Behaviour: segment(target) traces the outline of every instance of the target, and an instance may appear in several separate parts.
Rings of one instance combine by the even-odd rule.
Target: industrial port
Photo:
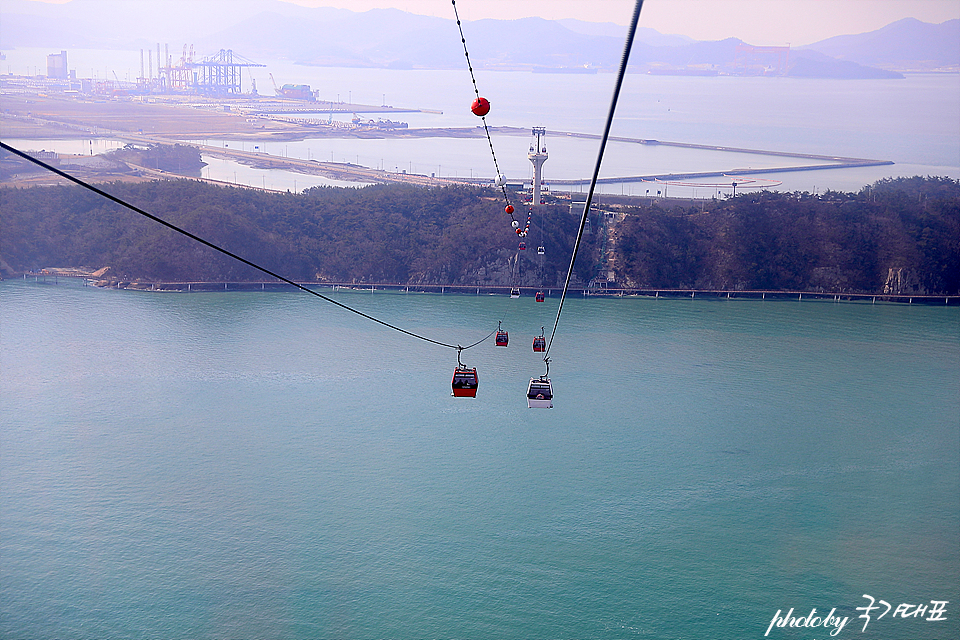
[[[390,119],[384,116],[401,113],[439,113],[428,109],[396,107],[384,104],[372,105],[319,99],[319,92],[306,84],[278,84],[270,72],[272,95],[261,95],[253,75],[243,73],[250,68],[267,66],[248,59],[228,49],[221,49],[216,54],[197,59],[192,46],[184,45],[179,59],[174,60],[167,47],[157,44],[155,65],[152,49],[140,51],[140,75],[133,81],[122,80],[113,72],[114,79],[78,78],[75,70],[69,70],[67,51],[47,55],[47,75],[18,76],[0,74],[0,87],[5,103],[13,96],[35,96],[70,99],[79,103],[150,104],[211,109],[242,117],[254,127],[233,128],[241,132],[245,129],[267,129],[270,122],[278,124],[274,129],[290,129],[283,124],[320,130],[381,131],[407,128],[407,122]]]

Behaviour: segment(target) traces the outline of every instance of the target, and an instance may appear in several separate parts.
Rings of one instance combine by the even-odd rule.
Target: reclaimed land
[[[241,101],[228,105],[196,97],[186,104],[183,98],[152,98],[153,102],[134,100],[92,100],[58,96],[7,96],[3,97],[4,111],[0,126],[4,138],[48,138],[107,137],[140,144],[170,144],[181,140],[224,139],[290,141],[311,138],[474,138],[486,135],[480,127],[443,128],[384,128],[363,125],[325,124],[320,121],[280,114],[267,115],[261,102]],[[768,168],[623,176],[600,179],[601,183],[699,179],[737,174],[761,174],[855,167],[890,165],[891,161],[706,145],[646,139],[615,137],[610,141],[630,144],[667,146],[805,160],[804,164]],[[464,181],[385,171],[351,164],[296,159],[206,145],[200,147],[205,154],[230,159],[259,168],[287,170],[342,180],[379,183],[402,182],[426,186],[438,186]],[[390,107],[334,103],[295,103],[281,108],[301,114],[308,109],[315,113],[399,113],[417,110]],[[527,136],[528,130],[515,127],[490,127],[493,134]],[[588,184],[586,179],[552,179],[555,185],[574,186]],[[599,139],[597,134],[570,132],[550,132],[557,136]],[[154,173],[150,178],[165,177]]]

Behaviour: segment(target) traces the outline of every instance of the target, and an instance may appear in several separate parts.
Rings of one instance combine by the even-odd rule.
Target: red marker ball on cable
[[[472,103],[471,110],[477,117],[482,117],[488,114],[490,110],[490,102],[485,98],[479,97]]]
[[[512,205],[508,204],[505,208],[505,213],[510,214],[514,213],[514,208]]]

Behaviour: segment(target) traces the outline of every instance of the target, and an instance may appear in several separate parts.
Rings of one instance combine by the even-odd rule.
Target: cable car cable
[[[505,180],[503,180],[495,153],[491,135],[484,115],[488,112],[484,110],[480,116],[494,163],[498,183],[506,203],[505,212],[511,217],[512,221],[517,222],[513,215],[513,208],[509,200]],[[477,97],[475,104],[479,106],[481,101],[485,103],[486,109],[489,110],[489,102],[480,96],[473,68],[470,59],[461,22],[456,5],[456,0],[451,0],[454,11],[456,22],[461,38],[467,64],[474,90]]]
[[[636,0],[635,8],[633,13],[613,94],[606,122],[599,149],[596,163],[589,189],[576,240],[558,307],[556,321],[544,357],[545,362],[549,368],[549,353],[553,343],[565,299],[569,286],[575,262],[582,239],[594,192],[596,186],[605,148],[611,127],[625,74],[636,31],[643,0]]]
[[[488,339],[495,331],[475,343],[465,347],[441,342],[415,333],[384,321],[353,308],[306,287],[210,242],[179,227],[165,220],[147,212],[80,179],[70,175],[1,141],[0,147],[99,195],[152,220],[176,232],[294,287],[355,314],[379,324],[415,338],[440,346],[460,351],[474,347]]]

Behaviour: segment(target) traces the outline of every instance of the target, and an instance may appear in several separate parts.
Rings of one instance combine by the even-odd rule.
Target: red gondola
[[[545,294],[541,291],[536,293],[536,297],[535,298],[536,302],[544,302],[545,300]]]
[[[468,368],[459,364],[454,372],[452,380],[452,395],[455,397],[476,397],[478,386],[478,377],[476,368]]]
[[[523,241],[522,240],[519,244],[519,250],[525,250],[526,248],[526,243]]]
[[[541,332],[541,335],[534,337],[533,342],[533,352],[545,352],[546,346],[545,336]]]
[[[502,329],[498,322],[498,329],[496,335],[495,342],[496,346],[501,347],[507,347],[509,340],[508,332]]]
[[[453,375],[451,384],[452,388],[452,395],[455,397],[476,397],[479,382],[476,368],[471,368],[467,367],[462,363],[461,358],[462,347],[458,347],[457,355],[458,363]]]

